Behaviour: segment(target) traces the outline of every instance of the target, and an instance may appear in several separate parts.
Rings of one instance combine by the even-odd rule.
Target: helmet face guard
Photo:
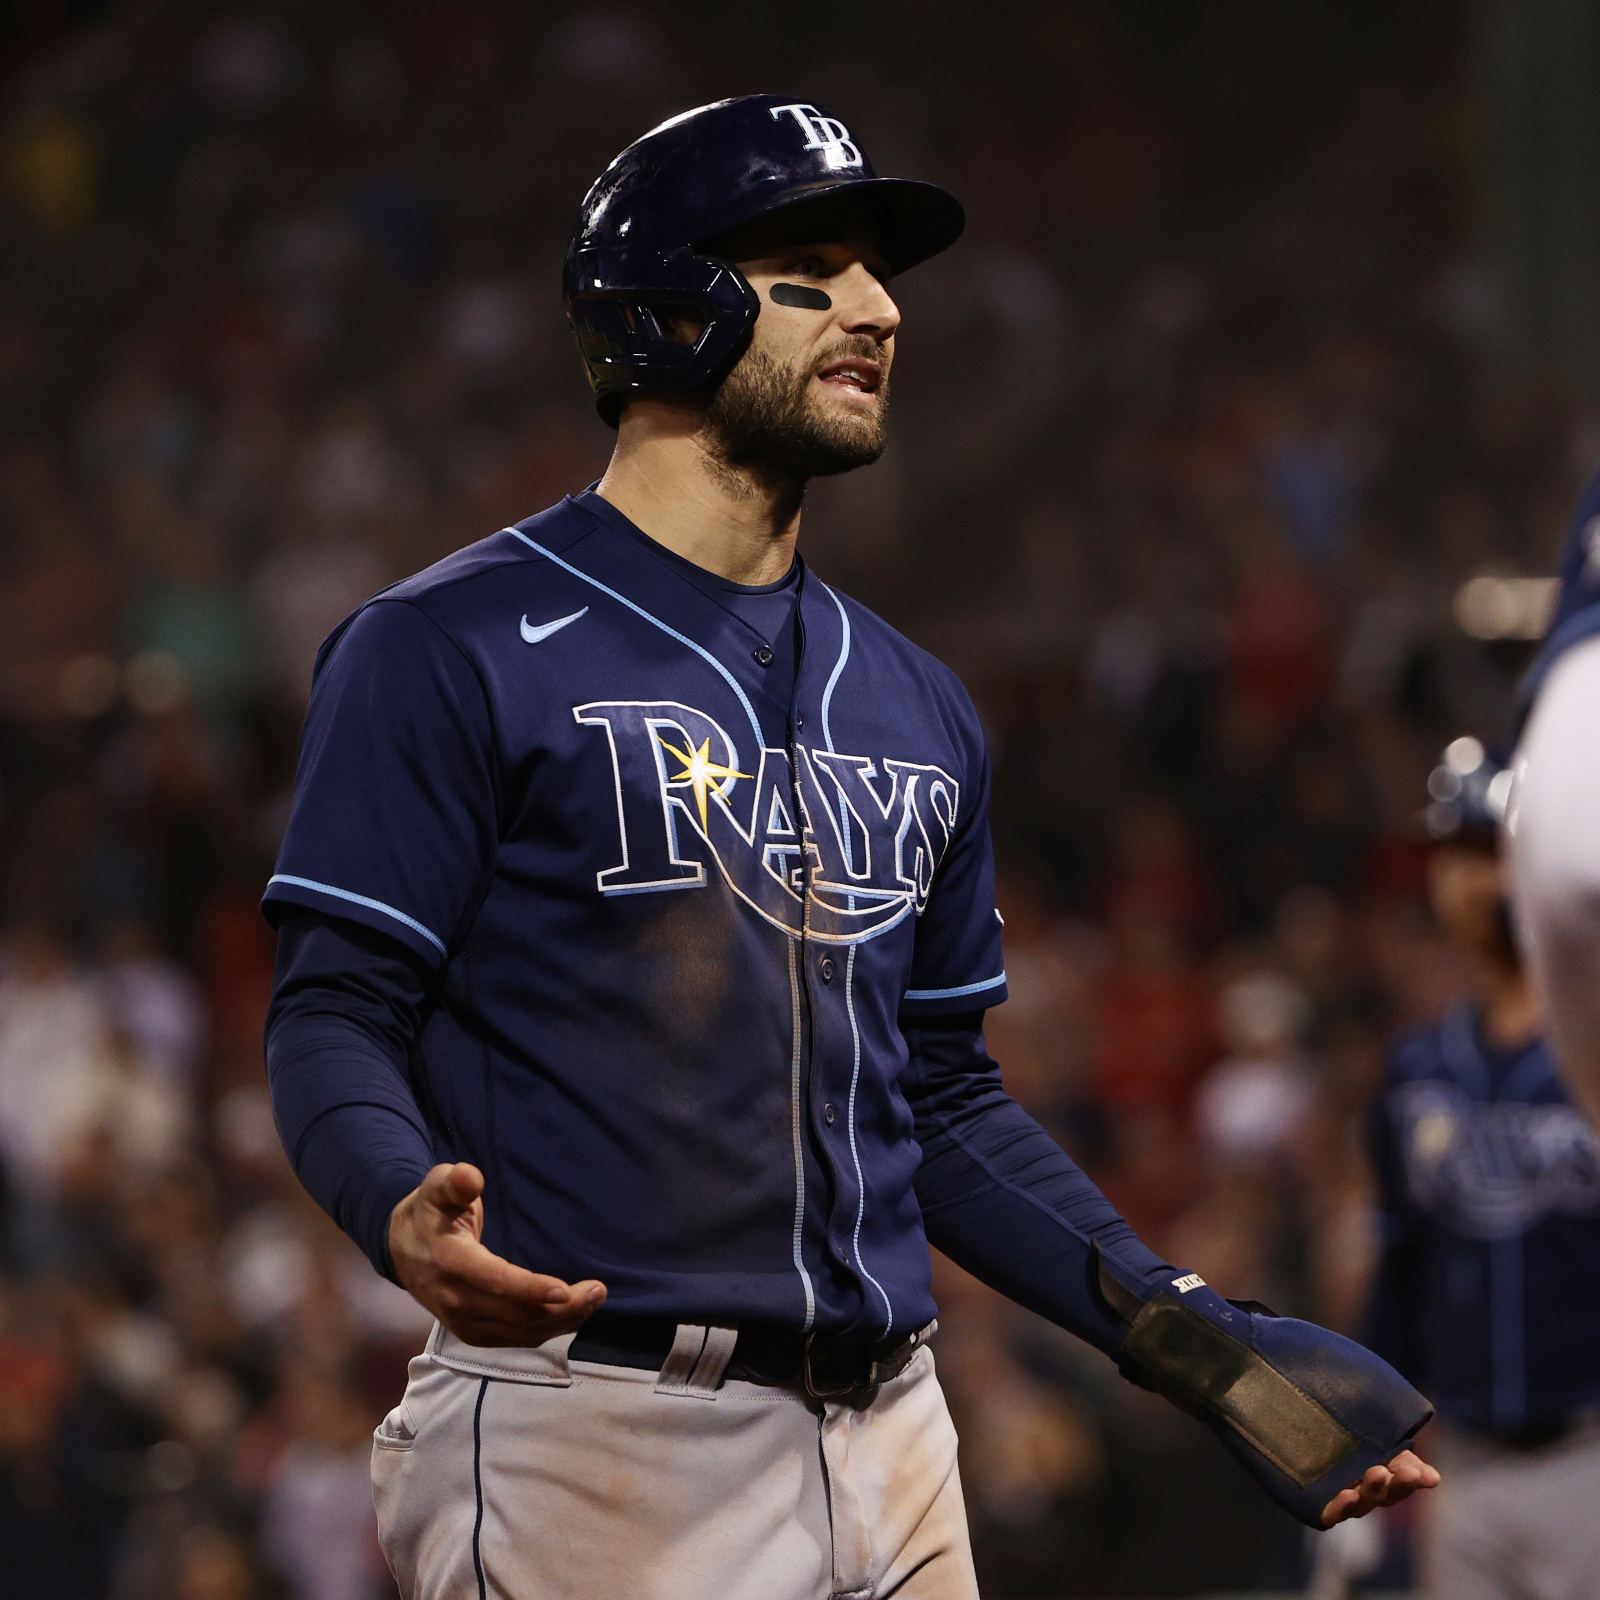
[[[714,382],[737,359],[760,311],[760,300],[732,262],[704,252],[699,244],[748,223],[799,207],[824,211],[844,199],[869,225],[892,275],[954,243],[964,225],[964,212],[953,196],[931,184],[878,177],[843,123],[811,104],[777,96],[748,96],[709,105],[671,119],[623,151],[598,179],[584,199],[563,268],[564,298],[602,417],[614,427],[625,396],[645,392],[681,393]],[[691,343],[670,322],[675,308],[701,327]]]

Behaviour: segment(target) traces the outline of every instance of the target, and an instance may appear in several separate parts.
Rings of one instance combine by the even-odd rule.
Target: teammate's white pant
[[[374,1435],[373,1478],[382,1545],[406,1600],[826,1600],[976,1600],[977,1590],[956,1463],[956,1438],[928,1349],[862,1406],[808,1401],[801,1391],[729,1380],[716,1390],[660,1381],[656,1373],[566,1359],[567,1337],[533,1350],[478,1350],[436,1329],[425,1354],[412,1362],[405,1398]]]
[[[1430,1600],[1593,1600],[1600,1595],[1600,1427],[1592,1427],[1535,1450],[1515,1450],[1487,1439],[1439,1432],[1429,1456],[1440,1466],[1444,1482],[1427,1500],[1423,1558],[1423,1590]]]

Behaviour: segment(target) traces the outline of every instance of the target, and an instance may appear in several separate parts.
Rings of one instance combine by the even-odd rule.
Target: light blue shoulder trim
[[[1003,970],[1000,975],[985,981],[957,987],[933,990],[907,990],[902,998],[907,1000],[920,1001],[962,997],[994,989],[1006,983],[1006,975]]]
[[[425,926],[411,917],[386,903],[331,885],[288,874],[277,874],[269,879],[268,888],[275,884],[285,884],[311,890],[385,914],[421,935],[443,955],[448,955],[445,944]]]
[[[764,748],[764,739],[758,718],[745,692],[729,670],[714,656],[699,644],[653,615],[630,599],[555,554],[532,539],[515,527],[507,527],[503,531],[512,535],[544,558],[620,603],[702,657],[730,686],[747,715],[755,738],[755,749],[758,753]]]

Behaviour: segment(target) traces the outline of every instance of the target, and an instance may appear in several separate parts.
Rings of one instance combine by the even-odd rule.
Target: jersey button
[[[824,1107],[824,1120],[827,1125],[831,1126],[835,1123],[836,1113],[835,1106],[831,1103],[826,1103]]]
[[[831,983],[835,974],[835,965],[832,959],[825,956],[821,961],[819,968],[822,980],[826,984]]]
[[[756,648],[753,652],[754,658],[759,665],[766,667],[770,665],[774,658],[774,652],[766,644]]]

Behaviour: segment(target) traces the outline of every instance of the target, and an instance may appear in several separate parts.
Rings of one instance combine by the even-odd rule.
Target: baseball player
[[[319,655],[290,824],[265,904],[281,945],[267,1056],[281,1135],[310,1193],[439,1320],[400,1405],[376,1432],[373,1467],[382,1543],[407,1600],[614,1595],[768,1600],[975,1595],[952,1428],[933,1372],[929,1240],[989,1283],[1070,1328],[1200,1416],[1281,1504],[1315,1527],[1394,1502],[1438,1477],[1405,1447],[1430,1408],[1391,1368],[1347,1340],[1225,1299],[1147,1250],[1046,1134],[1008,1098],[982,1040],[982,1012],[1006,993],[986,815],[988,762],[973,707],[952,674],[811,573],[794,550],[805,483],[878,457],[899,314],[887,284],[958,237],[962,208],[933,185],[877,177],[847,126],[814,104],[753,95],[676,116],[622,152],[585,198],[564,270],[569,315],[617,450],[601,482],[385,591],[339,627]]]
[[[1600,1139],[1570,1103],[1541,1035],[1538,1008],[1512,936],[1496,836],[1511,776],[1472,739],[1459,739],[1432,776],[1430,890],[1437,919],[1475,974],[1474,996],[1435,1022],[1404,1033],[1391,1048],[1372,1133],[1381,1194],[1382,1252],[1364,1340],[1436,1399],[1442,1426],[1438,1447],[1449,1483],[1429,1508],[1424,1553],[1426,1592],[1437,1600],[1550,1600],[1600,1593],[1600,1328]]]
[[[1513,897],[1531,971],[1542,1000],[1553,1045],[1570,1090],[1591,1121],[1600,1126],[1600,832],[1592,823],[1600,796],[1600,737],[1596,736],[1595,709],[1600,703],[1600,477],[1598,473],[1582,495],[1561,555],[1559,600],[1547,637],[1521,689],[1519,711],[1521,725],[1507,825]]]

